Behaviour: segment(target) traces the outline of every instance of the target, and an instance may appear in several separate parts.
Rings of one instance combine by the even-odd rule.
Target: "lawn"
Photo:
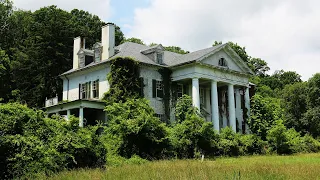
[[[232,158],[220,158],[213,160],[205,160],[202,162],[199,160],[170,160],[149,162],[139,165],[126,165],[118,167],[109,167],[105,170],[93,169],[84,169],[72,171],[65,171],[50,178],[53,179],[77,180],[104,179],[108,179],[112,180],[119,179],[157,179],[161,180],[182,179],[192,179],[196,180],[213,179],[278,179],[320,179],[320,153],[315,154],[303,154],[288,156],[256,156]]]

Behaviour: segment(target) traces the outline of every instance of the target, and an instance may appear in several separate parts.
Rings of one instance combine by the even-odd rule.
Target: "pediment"
[[[199,61],[200,63],[209,65],[217,68],[230,70],[242,73],[249,74],[253,74],[252,70],[251,70],[243,60],[227,45],[224,46],[224,47],[213,52],[204,57],[200,60]],[[220,62],[224,61],[224,63],[222,63]]]

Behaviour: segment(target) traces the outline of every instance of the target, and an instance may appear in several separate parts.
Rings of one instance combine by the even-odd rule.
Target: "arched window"
[[[227,67],[227,62],[224,58],[220,58],[219,61],[219,66]]]

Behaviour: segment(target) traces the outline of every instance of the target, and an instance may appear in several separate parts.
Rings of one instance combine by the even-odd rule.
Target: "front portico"
[[[199,62],[196,62],[191,64],[187,64],[174,70],[172,74],[172,80],[183,85],[186,89],[184,93],[192,96],[193,105],[200,110],[201,113],[207,120],[212,122],[215,130],[220,131],[221,128],[229,126],[236,132],[241,132],[246,133],[248,128],[246,123],[247,119],[244,117],[249,117],[250,102],[249,93],[249,76],[248,74],[235,71],[226,67],[217,67]],[[243,115],[245,111],[247,114]]]

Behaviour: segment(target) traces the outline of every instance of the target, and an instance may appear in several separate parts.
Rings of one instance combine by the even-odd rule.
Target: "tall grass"
[[[161,180],[174,179],[193,179],[197,180],[218,179],[281,179],[320,179],[320,153],[316,154],[304,154],[289,156],[257,156],[233,158],[218,158],[214,160],[206,160],[202,162],[199,160],[170,160],[149,162],[139,165],[125,165],[117,167],[107,167],[106,170],[96,169],[82,169],[74,171],[66,171],[49,178],[50,179],[76,180],[103,179],[108,179],[112,180],[121,179],[157,179]]]

